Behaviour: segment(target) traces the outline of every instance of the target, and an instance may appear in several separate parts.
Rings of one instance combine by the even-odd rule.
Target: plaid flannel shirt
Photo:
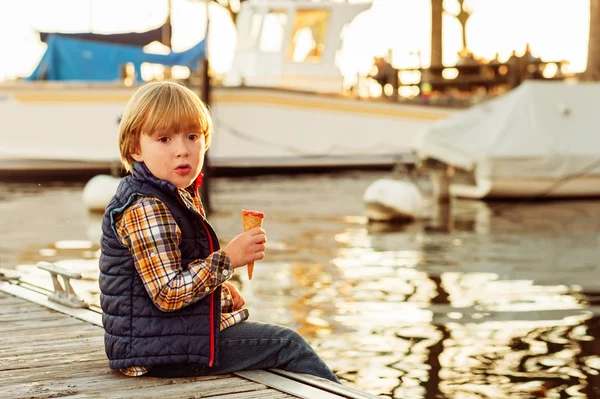
[[[234,270],[225,252],[221,250],[213,253],[206,259],[199,259],[190,263],[186,270],[182,270],[179,246],[181,239],[181,232],[167,206],[155,197],[143,196],[136,199],[117,219],[115,225],[119,240],[128,247],[134,259],[135,266],[151,299],[160,310],[167,312],[177,310],[196,302],[212,292],[220,285],[231,277]],[[234,311],[232,296],[227,286],[222,284],[220,331],[247,319],[249,315],[247,308]],[[179,189],[180,199],[188,208],[193,209],[203,215],[203,210],[199,197],[186,190]],[[141,376],[149,371],[149,367],[137,366],[119,370],[129,376]]]

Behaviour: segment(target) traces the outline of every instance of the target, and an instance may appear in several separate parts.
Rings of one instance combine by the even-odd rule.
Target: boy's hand
[[[241,267],[246,265],[250,262],[263,259],[265,257],[266,243],[266,232],[261,228],[257,227],[252,229],[237,236],[224,248],[224,252],[226,253],[230,260],[233,268]]]
[[[232,295],[233,307],[233,311],[239,310],[242,309],[245,304],[246,303],[244,298],[235,285],[232,284],[228,282],[224,282],[223,284],[226,285],[229,290],[230,294]]]

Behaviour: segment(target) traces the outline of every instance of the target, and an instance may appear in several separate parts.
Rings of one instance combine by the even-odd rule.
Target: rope
[[[600,166],[600,158],[578,172],[564,177],[557,180],[548,186],[545,190],[541,190],[540,193],[530,199],[531,200],[538,200],[543,198],[547,196],[564,184],[574,179],[575,179],[587,176],[592,171]]]

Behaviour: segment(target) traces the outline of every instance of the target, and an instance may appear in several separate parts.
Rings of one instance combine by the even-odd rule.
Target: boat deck
[[[39,292],[29,291],[15,284],[0,281],[0,397],[7,398],[47,399],[52,398],[145,398],[228,398],[235,399],[258,398],[272,399],[295,398],[327,399],[346,398],[373,398],[373,396],[312,377],[273,370],[249,371],[210,377],[178,378],[127,377],[118,372],[109,369],[103,343],[103,329],[97,325],[97,314],[89,310],[78,309],[73,317],[42,305],[47,297]],[[61,306],[48,301],[51,307]]]

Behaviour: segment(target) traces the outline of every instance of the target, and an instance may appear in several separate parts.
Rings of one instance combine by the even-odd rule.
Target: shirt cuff
[[[211,254],[209,257],[208,263],[210,263],[210,280],[212,280],[208,283],[214,286],[220,285],[224,282],[228,280],[232,277],[234,270],[230,260],[226,253],[222,249]]]

